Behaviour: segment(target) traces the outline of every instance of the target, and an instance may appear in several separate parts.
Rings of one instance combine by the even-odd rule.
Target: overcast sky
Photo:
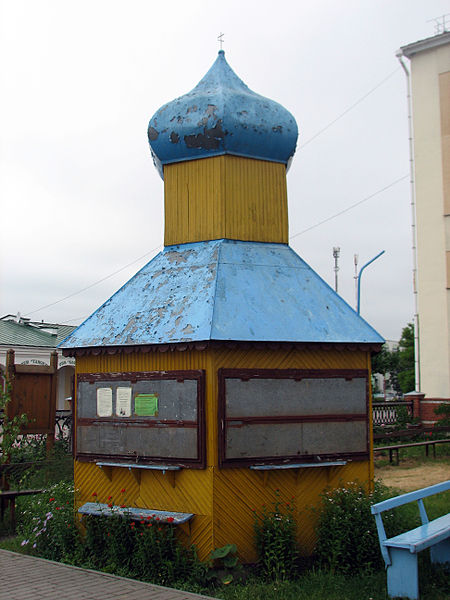
[[[280,102],[295,115],[300,133],[297,151],[288,175],[288,189],[291,245],[330,285],[334,285],[332,248],[340,246],[339,292],[354,307],[354,253],[359,254],[359,267],[383,249],[387,253],[365,270],[362,280],[361,314],[387,339],[399,339],[402,327],[413,317],[408,138],[405,76],[394,54],[400,46],[434,35],[432,19],[450,11],[448,0],[358,0],[237,1],[215,2],[203,0],[153,2],[149,0],[0,0],[0,196],[1,200],[0,269],[0,315],[20,313],[33,319],[79,324],[161,249],[163,238],[163,183],[152,164],[146,133],[149,119],[161,105],[191,90],[214,62],[219,48],[216,36],[224,31],[224,48],[229,64],[252,90]],[[372,198],[324,224],[318,223],[375,194]],[[58,301],[106,277],[104,281],[62,302]]]

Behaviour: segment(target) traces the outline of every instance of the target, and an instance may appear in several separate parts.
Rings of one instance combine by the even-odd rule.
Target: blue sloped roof
[[[254,92],[236,75],[227,62],[221,49],[216,60],[208,72],[193,90],[161,107],[151,118],[148,129],[149,141],[154,161],[159,173],[163,177],[163,165],[171,163],[225,154],[229,154],[278,162],[288,165],[295,151],[298,133],[297,124],[291,113],[278,103]]]
[[[369,325],[288,246],[283,244],[221,240],[214,240],[166,247],[71,334],[59,347],[66,348],[160,344],[214,340],[347,343],[383,343],[383,338]]]

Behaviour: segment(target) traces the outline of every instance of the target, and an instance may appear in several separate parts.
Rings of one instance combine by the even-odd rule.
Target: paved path
[[[210,597],[190,593],[102,573],[7,551],[0,549],[0,600],[135,600],[215,600]]]

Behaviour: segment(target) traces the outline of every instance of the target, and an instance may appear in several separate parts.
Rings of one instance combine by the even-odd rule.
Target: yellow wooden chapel
[[[80,505],[91,501],[93,492],[103,504],[111,496],[116,505],[126,500],[127,506],[190,515],[179,527],[181,540],[196,546],[200,559],[206,559],[213,549],[234,542],[244,563],[256,560],[252,512],[272,503],[278,493],[282,501],[292,502],[298,522],[298,541],[305,554],[312,552],[315,543],[313,507],[326,487],[357,480],[369,486],[373,480],[370,375],[370,355],[384,340],[289,247],[286,172],[295,151],[298,128],[292,115],[280,105],[253,92],[232,72],[222,50],[210,70],[192,91],[160,108],[150,120],[148,135],[154,162],[164,180],[165,236],[164,249],[63,342],[63,354],[76,357],[76,401],[74,405],[75,486],[80,490]]]

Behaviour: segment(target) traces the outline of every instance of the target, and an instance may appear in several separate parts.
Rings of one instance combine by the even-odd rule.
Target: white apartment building
[[[417,282],[419,323],[420,391],[425,394],[427,399],[450,399],[450,31],[401,47],[401,53],[410,60],[414,153],[416,213],[417,260]]]

